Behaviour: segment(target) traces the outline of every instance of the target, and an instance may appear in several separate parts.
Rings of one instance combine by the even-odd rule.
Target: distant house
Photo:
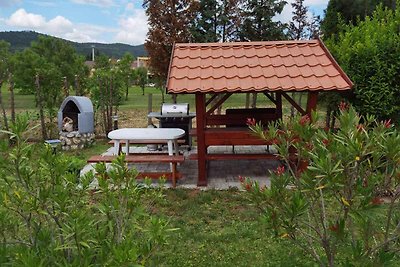
[[[133,69],[135,69],[140,67],[144,67],[148,69],[149,69],[149,62],[150,58],[148,57],[137,57],[137,59],[132,62],[131,67]]]

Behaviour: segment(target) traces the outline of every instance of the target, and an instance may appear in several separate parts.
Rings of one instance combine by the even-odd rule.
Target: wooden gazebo
[[[197,140],[198,180],[197,185],[202,186],[207,185],[207,161],[211,160],[275,158],[273,154],[252,154],[248,155],[228,154],[209,154],[206,149],[210,146],[221,145],[265,145],[265,142],[253,136],[245,126],[247,118],[253,118],[264,123],[277,120],[282,118],[282,98],[286,99],[303,115],[308,114],[316,108],[319,91],[346,91],[351,90],[353,83],[338,65],[321,40],[304,41],[243,42],[229,43],[197,43],[175,44],[173,49],[167,83],[167,92],[174,94],[196,94],[196,130]],[[274,104],[275,108],[239,109],[226,110],[226,114],[214,114],[215,110],[234,93],[259,93],[264,95]],[[290,97],[288,92],[308,92],[307,105],[305,109],[300,106]]]

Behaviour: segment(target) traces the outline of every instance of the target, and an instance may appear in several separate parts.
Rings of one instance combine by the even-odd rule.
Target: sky
[[[27,0],[0,0],[0,31],[20,31],[31,30],[77,42],[123,43],[133,45],[143,44],[145,41],[148,27],[147,22],[147,18],[142,7],[142,0]],[[327,7],[328,0],[304,0],[305,5],[309,7],[310,14],[323,15],[323,10]],[[286,22],[290,20],[292,16],[292,9],[288,3],[282,13],[275,18]],[[287,0],[289,3],[295,0]]]

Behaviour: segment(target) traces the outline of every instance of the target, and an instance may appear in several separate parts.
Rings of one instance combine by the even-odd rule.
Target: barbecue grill
[[[184,144],[189,146],[189,151],[192,146],[192,139],[189,133],[192,127],[192,120],[195,116],[195,113],[189,112],[189,103],[172,104],[168,104],[164,103],[161,107],[161,112],[152,112],[148,114],[148,118],[155,118],[159,120],[159,128],[179,128],[185,130],[185,136],[181,139],[185,140]]]

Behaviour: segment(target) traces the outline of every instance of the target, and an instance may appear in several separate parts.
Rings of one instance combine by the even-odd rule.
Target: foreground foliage
[[[44,266],[67,265],[71,266],[106,265],[116,266],[125,265],[145,265],[159,245],[166,243],[167,232],[169,231],[167,221],[150,214],[148,208],[163,198],[162,189],[152,189],[136,183],[136,173],[126,167],[123,158],[119,158],[108,171],[104,165],[96,165],[98,188],[94,191],[90,186],[94,179],[93,173],[81,177],[77,174],[70,158],[60,154],[54,154],[50,147],[39,147],[25,142],[21,137],[28,125],[28,119],[19,117],[13,126],[10,134],[14,144],[10,149],[7,144],[2,144],[0,168],[0,265],[21,266]],[[144,196],[154,201],[143,205],[142,200]]]
[[[400,134],[389,121],[379,122],[372,117],[360,117],[353,109],[347,110],[343,104],[340,119],[340,129],[335,133],[318,129],[307,116],[275,127],[271,126],[266,131],[259,125],[252,125],[251,129],[260,136],[275,143],[284,164],[275,171],[272,175],[270,188],[260,188],[257,183],[247,179],[243,180],[244,186],[249,192],[249,197],[263,211],[265,220],[276,237],[286,238],[311,255],[320,266],[344,265],[349,266],[385,266],[399,264],[400,238]]]

